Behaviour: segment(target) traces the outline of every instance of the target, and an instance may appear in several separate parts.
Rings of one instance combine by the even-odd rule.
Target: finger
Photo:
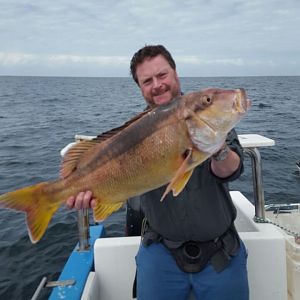
[[[78,210],[82,209],[83,200],[85,192],[84,194],[84,192],[80,192],[77,196],[75,200],[75,204],[74,207]]]
[[[84,194],[83,198],[82,207],[83,208],[90,208],[91,206],[91,200],[93,199],[92,196],[92,192],[90,191],[86,191]]]
[[[68,209],[72,209],[74,206],[75,198],[74,196],[70,196],[66,201],[66,202],[65,204]]]
[[[90,203],[91,208],[94,209],[96,207],[97,203],[97,199],[95,198],[93,198]]]

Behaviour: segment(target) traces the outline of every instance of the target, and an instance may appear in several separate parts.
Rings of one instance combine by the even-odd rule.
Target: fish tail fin
[[[44,182],[39,184],[27,187],[11,192],[5,194],[0,196],[0,207],[4,207],[17,210],[22,211],[26,213],[26,217],[28,232],[30,238],[32,243],[38,242],[44,234],[52,216],[59,207],[61,202],[57,201],[53,201],[53,195],[48,192],[45,188],[49,183]]]

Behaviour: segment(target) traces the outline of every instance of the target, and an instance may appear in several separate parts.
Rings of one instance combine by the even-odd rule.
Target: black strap
[[[184,243],[178,247],[170,247],[170,243],[166,244],[164,240],[162,240],[162,244],[164,244],[169,250],[173,256],[179,268],[183,271],[187,273],[197,273],[203,270],[214,255],[222,249],[222,243],[219,239],[215,241],[203,242],[189,241]]]

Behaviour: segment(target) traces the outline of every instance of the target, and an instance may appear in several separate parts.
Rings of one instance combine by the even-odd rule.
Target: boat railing
[[[89,250],[90,246],[89,241],[90,236],[89,227],[89,210],[87,209],[80,209],[82,210],[78,210],[78,221],[77,219],[78,227],[78,232],[79,238],[78,247],[78,251],[85,251]]]
[[[255,212],[254,221],[259,222],[265,222],[265,207],[264,194],[262,172],[262,165],[261,156],[258,147],[263,147],[276,145],[275,144],[274,140],[265,137],[257,134],[245,134],[241,135],[238,135],[241,144],[244,150],[244,153],[250,156],[252,167],[252,171],[253,189]],[[88,210],[79,210],[78,215],[79,245],[78,251],[85,251],[89,249],[89,215]],[[90,140],[95,136],[75,135],[75,141]],[[62,156],[69,149],[68,146],[62,150]]]
[[[244,153],[248,154],[250,156],[252,165],[252,171],[253,189],[255,212],[254,220],[257,221],[264,221],[265,219],[265,209],[264,190],[263,188],[262,169],[261,157],[260,153],[256,147],[250,148],[244,148]]]
[[[260,153],[257,147],[262,147],[271,146],[275,145],[275,141],[273,140],[257,134],[245,134],[241,135],[238,135],[239,140],[244,150],[244,153],[250,156],[252,167],[252,171],[253,191],[255,211],[254,222],[266,222],[265,215],[265,205],[263,184],[262,167],[262,162]]]

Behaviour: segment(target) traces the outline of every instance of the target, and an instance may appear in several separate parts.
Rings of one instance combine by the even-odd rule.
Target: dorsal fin
[[[78,162],[83,153],[84,153],[93,147],[98,143],[94,139],[93,140],[87,141],[81,141],[77,143],[67,151],[67,152],[64,156],[61,167],[60,171],[60,175],[63,179],[64,178],[68,177],[71,173],[75,171]]]
[[[61,168],[60,175],[63,179],[67,177],[76,170],[79,161],[82,157],[84,153],[85,153],[96,145],[101,143],[115,136],[120,132],[141,118],[150,111],[153,109],[148,109],[137,115],[122,125],[118,127],[114,128],[99,135],[95,138],[91,140],[87,140],[81,141],[76,144],[68,150],[63,159]]]
[[[95,138],[96,139],[100,142],[101,142],[108,139],[117,134],[124,129],[135,122],[140,119],[149,112],[153,110],[153,109],[150,108],[138,114],[129,120],[127,121],[122,125],[118,127],[112,129],[103,133],[102,133]]]

